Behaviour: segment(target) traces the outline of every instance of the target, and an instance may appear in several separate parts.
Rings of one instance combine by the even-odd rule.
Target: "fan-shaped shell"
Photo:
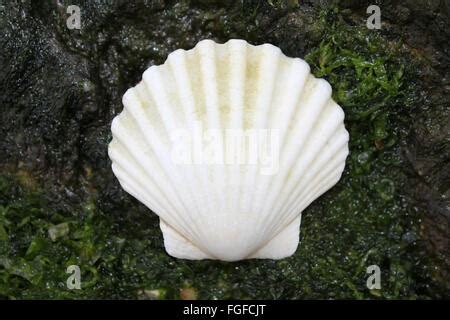
[[[113,139],[109,146],[112,168],[122,187],[158,215],[167,252],[174,257],[190,259],[217,259],[229,261],[253,258],[279,259],[294,254],[298,244],[301,213],[310,203],[337,183],[341,176],[348,153],[348,133],[344,126],[344,112],[331,98],[331,88],[326,80],[314,78],[305,60],[286,57],[279,48],[269,44],[254,46],[242,40],[231,40],[224,44],[218,44],[210,40],[202,40],[191,50],[177,50],[170,54],[163,65],[151,67],[145,71],[141,82],[126,92],[123,97],[124,110],[112,122]]]

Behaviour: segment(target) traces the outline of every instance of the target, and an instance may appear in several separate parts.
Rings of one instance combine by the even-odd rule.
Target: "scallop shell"
[[[344,111],[331,98],[331,87],[327,81],[315,78],[304,60],[285,56],[278,47],[268,44],[253,46],[242,40],[231,40],[224,44],[218,44],[210,40],[202,40],[191,50],[177,50],[171,53],[163,65],[150,67],[145,71],[141,82],[126,92],[123,97],[124,110],[112,122],[113,139],[109,146],[112,168],[123,189],[140,201],[159,216],[166,250],[171,256],[187,259],[216,259],[228,261],[256,258],[280,259],[292,255],[298,246],[302,211],[313,201],[337,183],[343,171],[348,153],[348,133],[344,126]]]

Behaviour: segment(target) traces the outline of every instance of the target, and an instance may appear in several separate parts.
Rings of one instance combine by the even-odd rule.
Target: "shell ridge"
[[[189,212],[185,199],[181,194],[185,195],[174,182],[177,180],[174,175],[178,176],[177,171],[173,166],[172,162],[164,159],[169,159],[168,153],[163,146],[159,145],[160,149],[160,153],[155,152],[157,162],[169,181],[172,181],[173,186],[167,194],[174,194],[180,209],[183,208],[185,212]],[[155,141],[146,133],[146,129],[149,124],[146,121],[145,117],[137,117],[136,111],[140,108],[142,108],[142,103],[138,100],[134,100],[135,103],[134,108],[130,108],[127,102],[125,108],[130,111],[131,116],[137,124],[138,129],[144,138],[145,143],[149,145],[152,150],[156,150],[152,144]],[[147,161],[141,164],[135,155],[140,153],[135,149],[131,150],[127,148],[134,157],[136,161],[142,166],[142,164],[147,172],[152,172],[151,168],[148,168]],[[185,216],[177,210],[176,214],[180,217],[179,222],[184,222],[184,226],[188,226]],[[134,141],[131,139],[128,145],[123,144],[125,147],[134,145]],[[182,228],[192,236],[192,231],[187,231],[186,227]],[[159,215],[162,213],[155,212]]]
[[[148,172],[152,172],[152,170],[148,170],[148,168],[146,168],[146,162],[143,164],[137,159],[134,151],[134,143],[130,138],[130,143],[125,144],[121,142],[124,138],[117,134],[114,136],[128,153],[133,160],[139,165],[148,176]],[[175,220],[181,221],[185,219],[182,218],[183,215],[179,213],[180,209],[183,206],[180,200],[180,202],[175,201],[175,205],[179,208],[177,210],[175,206],[174,215],[179,218],[171,217]],[[171,189],[170,190],[162,191],[162,193],[167,195],[168,194],[176,194],[173,189],[170,185],[171,184],[167,184],[167,188]],[[164,211],[160,212],[154,212],[159,215],[160,215],[164,213]],[[189,233],[187,229],[184,229],[184,232]],[[165,180],[161,180],[159,181],[163,181]]]
[[[308,99],[304,105],[300,106],[298,112],[297,117],[300,117],[301,122],[298,125],[284,146],[281,147],[280,168],[286,168],[279,172],[279,177],[275,180],[275,184],[268,196],[268,203],[272,203],[263,212],[264,215],[269,215],[269,212],[274,212],[276,207],[278,207],[280,203],[275,201],[280,195],[283,190],[282,185],[286,179],[287,176],[291,174],[295,161],[295,160],[302,151],[308,137],[320,117],[328,102],[332,92],[328,90],[327,94],[319,94],[316,90],[315,94],[309,94],[307,91]],[[271,217],[268,224],[264,227],[264,233],[273,224],[276,217]],[[312,77],[309,81],[316,81],[319,79]],[[286,153],[285,149],[292,150],[290,153]],[[319,85],[322,83],[316,83]]]
[[[144,72],[143,79],[145,85],[147,89],[147,91],[150,95],[162,120],[162,124],[164,125],[166,135],[170,137],[170,133],[178,127],[175,121],[176,117],[174,116],[172,108],[168,98],[167,93],[162,83],[163,82],[161,73],[162,65],[157,67],[151,67]]]
[[[138,187],[133,183],[133,179],[128,176],[126,171],[122,168],[117,168],[117,164],[112,167],[114,173],[120,180],[119,182],[124,189],[126,191],[154,212],[161,210],[162,208],[157,202],[157,200],[153,199],[149,199],[145,196],[138,190],[143,189]]]
[[[219,45],[211,41],[203,41],[201,45],[198,46],[198,52],[200,60],[200,69],[202,88],[205,99],[206,115],[208,119],[206,129],[216,130],[218,147],[214,150],[219,152],[216,159],[223,159],[223,138],[221,132],[221,125],[220,120],[217,82],[217,67],[216,62],[217,50]],[[217,209],[222,210],[219,193],[219,170],[217,165],[212,165],[209,174],[209,179],[213,182],[210,186],[210,202],[213,209],[210,213],[217,214]]]
[[[321,186],[317,186],[307,195],[309,196],[304,198],[303,197],[302,202],[299,206],[294,208],[295,209],[292,210],[297,212],[299,210],[303,211],[318,197],[323,194],[327,191],[333,186],[335,185],[340,178],[342,174],[340,174],[336,176],[327,177],[323,184],[319,185]],[[345,164],[346,163],[338,163],[334,168],[338,170],[344,169],[343,168]]]
[[[286,165],[286,168],[291,168],[297,157],[298,152],[303,148],[306,142],[308,136],[314,128],[322,113],[329,103],[331,96],[331,89],[327,83],[320,79],[314,78],[313,82],[316,82],[315,93],[309,94],[309,98],[305,103],[305,105],[299,107],[298,116],[302,116],[300,119],[302,124],[306,122],[306,124],[302,126],[300,124],[293,130],[292,135],[286,142],[281,151],[282,156],[282,165]],[[325,92],[319,92],[317,86],[322,86],[326,83]],[[286,148],[288,151],[290,147],[297,152],[287,152]],[[296,119],[292,119],[294,122]]]
[[[280,97],[273,97],[276,98],[280,98],[280,101],[273,101],[271,109],[271,124],[269,124],[269,130],[275,129],[278,130],[280,149],[281,147],[281,143],[285,141],[288,126],[279,126],[279,124],[287,122],[291,119],[304,88],[309,71],[309,66],[304,61],[299,59],[302,67],[307,66],[306,70],[299,70],[292,67],[292,64],[296,63],[295,58],[294,61],[290,61],[291,64],[288,68],[290,73],[287,79],[286,83],[281,83],[280,74],[277,75],[277,85],[284,87],[292,94],[285,95],[280,93]],[[259,201],[255,202],[256,206],[254,209],[255,213],[261,211],[264,201],[260,201],[266,198],[269,191],[276,177],[272,179],[265,177],[266,182],[260,193]],[[280,104],[282,111],[275,110]],[[287,59],[284,55],[282,58]]]
[[[243,128],[243,113],[245,100],[246,86],[248,49],[245,41],[233,40],[227,41],[227,48],[229,57],[227,69],[228,69],[228,84],[229,82],[228,92],[230,113],[228,119],[227,128],[234,132]],[[228,212],[237,212],[239,208],[241,189],[240,177],[241,167],[239,164],[235,164],[237,153],[236,155],[230,145],[225,144],[225,160],[227,173],[226,188],[232,191],[228,194],[227,203]],[[232,60],[234,67],[231,67]]]
[[[134,119],[138,119],[144,123],[148,138],[149,143],[155,151],[159,147],[165,148],[163,147],[169,143],[169,138],[165,134],[165,130],[161,116],[157,111],[155,113],[156,105],[143,80],[132,91],[136,96],[140,104],[134,103],[124,109],[133,115]],[[125,94],[124,99],[125,101]]]
[[[280,50],[272,50],[272,49],[267,52],[269,56],[262,59],[263,61],[261,68],[261,75],[259,76],[258,91],[262,91],[264,93],[259,95],[256,102],[255,115],[256,113],[255,128],[258,130],[263,130],[267,128],[269,121],[269,112],[273,105],[274,93],[277,81],[282,74],[281,65],[281,60],[285,58],[282,54]],[[259,179],[261,175],[256,172],[261,169],[261,165],[258,161],[256,167],[250,167],[248,186],[254,186],[254,192],[250,193],[248,205],[248,212],[254,215],[257,213],[254,211],[254,197],[258,197],[258,192],[260,189]],[[258,135],[257,147],[259,152],[261,145]],[[258,223],[263,223],[264,219],[261,222],[259,214],[258,216]]]
[[[194,110],[194,100],[189,77],[188,78],[186,70],[185,51],[180,51],[175,55],[171,55],[168,59],[168,67],[175,81],[178,93],[176,96],[177,101],[180,108],[183,112],[185,123],[191,123],[191,126],[184,127],[182,129],[193,130],[195,120],[196,116]],[[189,193],[194,207],[193,209],[197,212],[202,215],[206,214],[205,208],[200,205],[201,201],[201,197],[186,183],[184,185],[185,192]],[[193,170],[179,170],[183,176],[183,181],[187,182],[190,181],[195,181],[195,174],[198,173],[194,165]],[[190,217],[197,234],[200,239],[204,237],[204,233],[199,229],[192,217]],[[206,190],[204,181],[200,181],[201,186],[200,187],[202,191]]]
[[[119,171],[118,175],[121,179],[120,183],[124,188],[127,192],[133,195],[133,196],[144,204],[151,210],[156,214],[161,215],[161,214],[169,220],[177,221],[176,216],[178,215],[176,207],[171,210],[164,207],[164,206],[160,207],[152,205],[149,205],[148,201],[141,201],[141,198],[147,199],[152,196],[148,194],[145,196],[141,193],[137,191],[137,189],[142,189],[142,185],[140,181],[135,176],[135,179],[127,178],[123,177],[123,175],[129,175],[130,173],[123,170],[122,174]],[[134,180],[139,184],[141,184],[141,188],[134,185],[133,180]],[[172,212],[176,215],[173,216],[170,216],[168,212]]]
[[[167,68],[163,68],[165,65],[158,68],[149,68],[144,74],[143,79],[147,89],[155,102],[158,111],[161,117],[166,134],[170,139],[171,133],[178,129],[178,126],[176,122],[176,118],[173,111],[173,106],[169,103],[168,94],[166,90],[166,86],[162,85],[163,82],[162,77],[162,72],[167,71]],[[172,161],[168,158],[167,165],[174,170],[167,170],[166,172],[178,192],[175,192],[186,213],[190,212],[189,207],[189,199],[186,198],[186,193],[184,189],[190,189],[188,188],[181,188],[174,182],[178,179],[173,179],[172,176],[174,174],[183,179],[179,179],[183,181],[183,185],[186,185],[187,181],[185,176],[177,170]],[[202,234],[199,230],[196,222],[195,222],[190,214],[182,214],[179,216],[184,216],[185,218],[181,220],[185,222],[186,228],[190,225],[190,235],[194,234],[198,239]],[[189,219],[192,223],[186,223]]]
[[[342,158],[345,158],[345,150],[338,154],[329,162],[325,165],[324,169],[317,173],[312,183],[313,187],[307,190],[303,190],[299,198],[295,199],[295,203],[290,206],[290,214],[294,214],[299,211],[301,212],[309,206],[312,202],[329,189],[341,178],[342,172],[338,174],[334,175],[330,175],[330,173],[335,171],[342,170],[345,164],[342,160]],[[287,220],[287,214],[284,218]]]
[[[311,185],[311,188],[303,188],[303,186],[298,186],[297,190],[295,195],[290,198],[283,206],[282,212],[284,212],[280,218],[281,219],[288,220],[290,215],[294,214],[299,211],[302,212],[308,205],[304,206],[303,203],[307,203],[311,197],[311,202],[320,196],[318,190],[322,189],[320,188],[329,184],[329,182],[324,180],[328,176],[330,176],[330,173],[336,172],[342,163],[342,157],[345,161],[345,156],[343,157],[341,156],[347,152],[343,151],[338,152],[338,153],[330,158],[324,165],[320,166],[318,170],[316,170],[315,174],[311,176],[309,180],[306,184]],[[334,175],[329,178],[333,180]],[[340,143],[341,146],[346,143]],[[341,173],[338,174],[340,177]]]
[[[285,203],[285,198],[287,201],[295,189],[295,185],[300,184],[304,176],[304,172],[309,168],[311,171],[311,163],[314,163],[318,156],[324,155],[323,149],[327,142],[334,137],[333,135],[337,130],[340,123],[340,119],[333,116],[335,113],[339,113],[339,109],[335,107],[336,105],[330,98],[325,107],[320,114],[319,117],[311,129],[308,140],[304,144],[301,149],[301,154],[291,168],[289,176],[287,178],[287,182],[283,188],[284,192],[282,190],[282,198],[283,200],[278,203]]]
[[[303,59],[292,59],[282,56],[290,62],[289,69],[290,73],[286,84],[278,82],[281,87],[286,89],[290,94],[286,95],[280,94],[282,100],[273,102],[272,110],[274,113],[271,118],[271,123],[268,128],[274,128],[278,130],[279,137],[279,146],[281,150],[285,141],[289,126],[279,124],[287,123],[291,122],[297,109],[298,102],[304,94],[306,85],[310,71],[309,65]],[[267,198],[279,179],[276,175],[273,179],[265,177],[267,181],[264,185],[259,197],[260,200],[256,202],[255,212],[259,212],[263,211],[263,204],[267,202],[262,201]],[[275,110],[277,106],[281,106],[282,110]],[[293,66],[299,66],[300,69],[291,67]],[[261,232],[260,237],[263,237],[265,234]],[[278,175],[279,171],[275,174]]]
[[[312,161],[313,164],[306,174],[299,178],[292,192],[287,199],[281,210],[284,210],[286,206],[296,199],[302,195],[301,192],[305,187],[306,185],[310,185],[311,181],[314,181],[315,176],[318,172],[322,172],[329,162],[333,160],[333,156],[349,141],[345,139],[346,136],[344,132],[342,134],[342,138],[338,134],[342,132],[342,128],[338,127],[335,132],[334,141],[330,138],[325,145],[323,153],[318,153]]]
[[[142,175],[137,173],[132,169],[124,170],[125,167],[131,168],[133,165],[129,161],[125,159],[121,159],[116,155],[111,155],[111,157],[115,162],[113,164],[120,175],[125,175],[129,177],[123,180],[128,180],[128,184],[132,185],[132,179],[128,176],[132,176],[136,180],[138,184],[140,184],[141,188],[146,185],[151,185],[155,187],[156,191],[153,191],[160,194],[163,199],[165,204],[161,204],[159,201],[155,200],[158,204],[158,208],[162,208],[167,206],[172,208],[170,209],[175,211],[175,209],[168,200],[164,193],[158,188],[157,184],[154,183],[154,179],[145,172],[144,174],[147,175],[151,183],[147,184],[143,183],[142,179]],[[152,196],[153,192],[149,192],[147,195]],[[153,211],[157,209],[149,208]]]
[[[264,115],[261,115],[259,120],[256,121],[256,126],[263,129],[267,128],[267,132],[270,136],[272,130],[278,130],[278,128],[271,127],[270,120],[271,111],[278,106],[275,103],[277,98],[276,91],[278,84],[281,83],[286,75],[285,71],[282,67],[282,63],[289,59],[280,51],[274,51],[273,53],[276,63],[272,61],[267,61],[274,66],[273,69],[268,69],[267,73],[274,73],[273,77],[267,76],[272,79],[269,88],[259,90],[266,92],[266,95],[260,96],[260,99],[267,99],[267,105],[262,108],[264,111]],[[266,191],[269,190],[270,181],[277,179],[276,174],[273,176],[267,176],[260,173],[254,172],[255,180],[249,184],[255,186],[250,200],[251,206],[250,212],[258,216],[257,220],[259,225],[262,226],[266,225],[270,215],[259,215],[258,204],[262,202],[266,195]],[[255,170],[262,170],[260,162]],[[259,235],[260,240],[265,235],[262,231]],[[262,77],[261,82],[266,83],[267,80]],[[258,140],[258,150],[260,150],[261,144]],[[263,87],[264,87],[264,84],[259,84]],[[288,78],[288,82],[292,79]]]
[[[202,40],[192,49],[187,52],[186,57],[187,68],[195,68],[188,77],[190,86],[189,88],[194,104],[194,114],[193,116],[204,131],[207,115],[207,104],[205,95],[201,94],[205,90],[203,89],[204,83],[202,73],[202,62],[200,49],[205,45],[209,45],[210,40]],[[205,215],[214,211],[213,201],[213,197],[208,186],[208,172],[202,168],[198,168],[196,164],[192,166],[194,170],[197,181],[200,181],[200,190],[203,195],[203,202],[205,207]],[[202,89],[194,91],[192,87],[196,85]]]
[[[329,176],[329,179],[334,181],[336,182],[331,185],[333,185],[339,180],[343,173],[343,168],[345,164],[345,159],[347,155],[347,154],[346,150],[342,150],[334,157],[333,158],[333,162],[330,162],[330,165],[327,171],[324,171],[324,173],[321,177],[325,180],[324,176],[325,176],[327,172]],[[321,192],[323,192],[327,191],[327,184],[328,183],[324,182],[320,184],[316,183],[318,186],[319,190],[325,190]],[[311,195],[309,199],[310,199],[308,204],[315,200],[314,196],[318,197],[320,195],[314,194]],[[302,203],[302,207],[306,208],[307,207],[303,204],[308,202],[304,201],[306,202]],[[331,171],[337,173],[334,175],[330,175]],[[299,203],[301,199],[298,199]]]

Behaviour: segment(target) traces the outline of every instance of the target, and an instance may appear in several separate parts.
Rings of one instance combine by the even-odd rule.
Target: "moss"
[[[345,20],[346,14],[333,7],[305,13],[294,0],[286,4],[280,1],[246,1],[227,10],[212,1],[201,1],[198,8],[184,1],[164,10],[156,4],[150,11],[168,24],[150,26],[146,18],[131,21],[126,16],[122,22],[97,26],[94,18],[83,32],[66,40],[73,51],[94,61],[93,71],[100,78],[93,81],[77,77],[69,98],[63,101],[55,126],[64,132],[63,138],[54,131],[47,131],[47,116],[35,126],[42,131],[51,153],[46,159],[63,173],[64,188],[54,190],[52,172],[41,179],[35,179],[24,170],[2,174],[0,180],[0,296],[8,298],[64,298],[117,298],[168,299],[194,296],[199,299],[254,298],[264,299],[297,298],[433,298],[446,296],[435,257],[425,248],[420,228],[423,211],[416,210],[410,198],[408,165],[401,153],[401,147],[410,130],[415,108],[424,101],[417,89],[415,65],[401,47],[377,32],[354,26]],[[299,249],[292,257],[278,261],[269,260],[228,263],[213,261],[186,261],[172,258],[165,253],[157,217],[121,190],[110,170],[105,148],[110,139],[108,121],[119,110],[120,92],[137,80],[146,64],[163,62],[166,54],[176,47],[188,47],[199,38],[212,36],[220,40],[238,36],[253,42],[271,41],[281,46],[286,53],[298,56],[304,53],[316,76],[325,78],[332,84],[334,98],[346,110],[345,124],[350,133],[350,155],[341,181],[304,211]],[[374,263],[381,267],[381,290],[368,290],[366,268]],[[81,266],[81,290],[68,290],[66,267],[73,264]],[[291,28],[302,25],[310,36],[294,42],[288,36],[299,32]],[[194,28],[188,38],[175,24],[181,20]],[[86,112],[76,109],[78,95],[89,97],[80,104],[90,106]],[[102,42],[100,32],[113,35],[111,40]],[[94,7],[89,13],[101,15],[102,9]],[[98,47],[88,45],[98,35]],[[60,101],[60,96],[48,97],[50,102]],[[79,160],[69,150],[76,147]],[[42,111],[30,119],[42,117]],[[65,122],[66,117],[79,120]],[[148,54],[147,46],[155,49]],[[312,23],[303,25],[304,19]]]

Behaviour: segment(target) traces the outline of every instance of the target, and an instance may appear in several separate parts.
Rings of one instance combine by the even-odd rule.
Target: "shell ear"
[[[160,227],[162,231],[164,240],[164,245],[167,252],[171,256],[176,258],[196,260],[209,259],[214,259],[214,257],[209,256],[203,252],[197,247],[180,234],[161,219],[160,220]]]
[[[292,255],[296,250],[299,242],[299,238],[301,219],[301,214],[296,218],[271,240],[263,247],[256,252],[251,258],[262,259],[280,259],[285,258]]]

